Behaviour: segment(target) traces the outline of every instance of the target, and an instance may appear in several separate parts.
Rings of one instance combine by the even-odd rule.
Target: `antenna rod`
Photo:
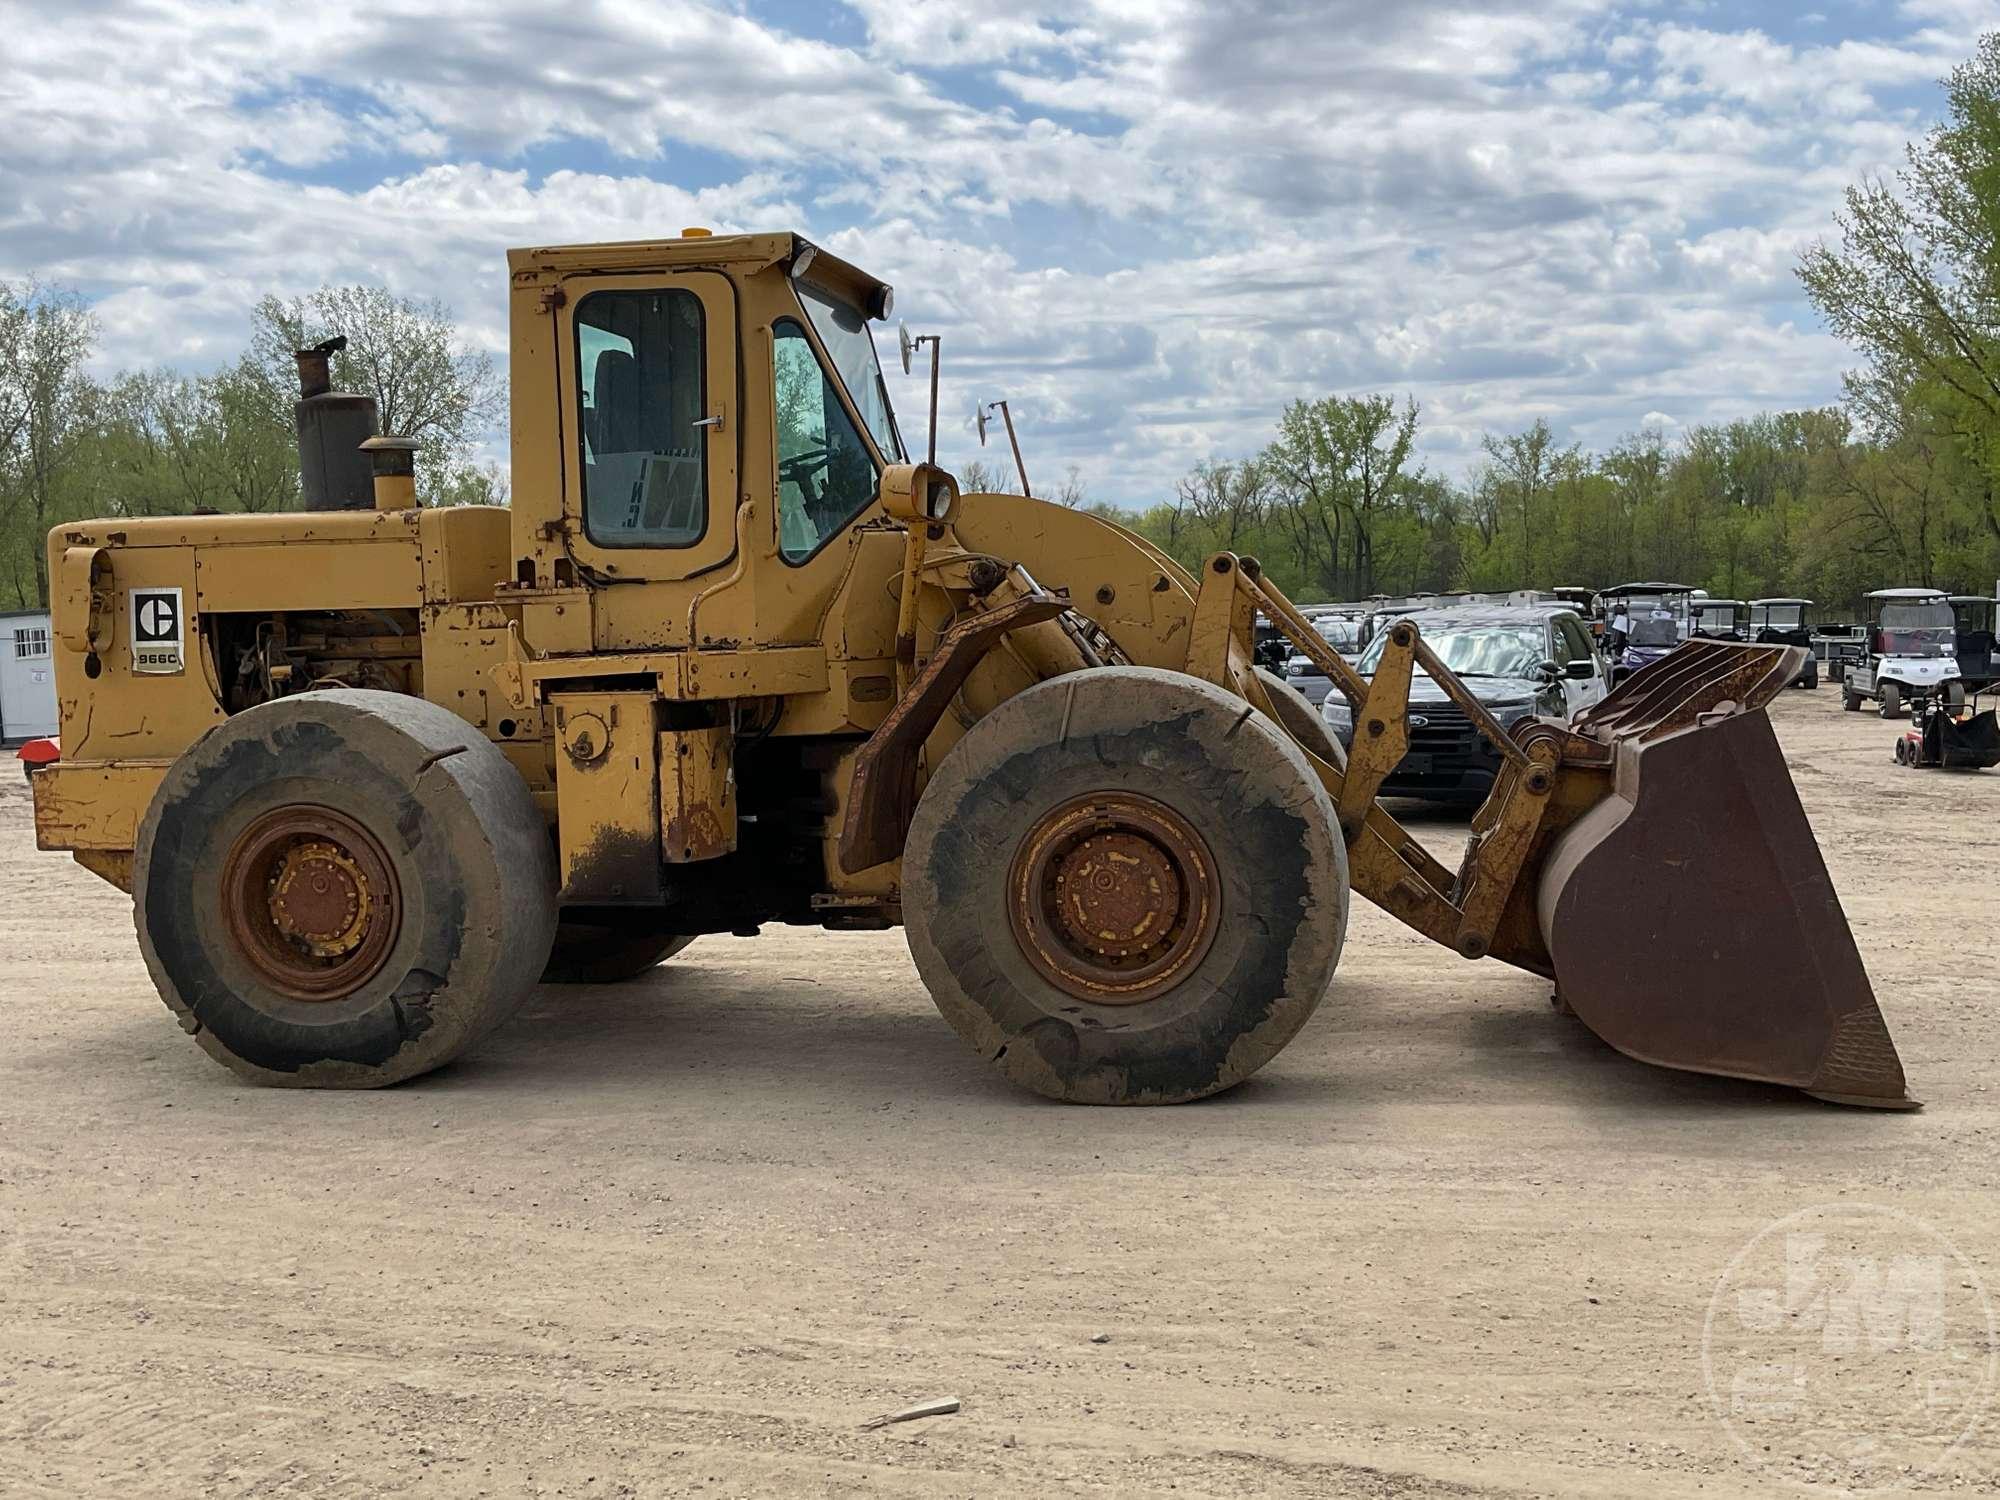
[[[919,343],[927,341],[931,344],[930,399],[929,422],[928,464],[934,468],[936,464],[936,450],[938,423],[939,380],[941,356],[941,336],[932,335],[919,339]]]
[[[1009,439],[1023,495],[1031,497],[1032,493],[1029,484],[1008,401],[1003,399],[990,404],[989,409],[996,408],[1001,412]]]

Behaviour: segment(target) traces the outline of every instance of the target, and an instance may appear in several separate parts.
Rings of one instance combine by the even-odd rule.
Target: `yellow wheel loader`
[[[903,925],[919,971],[951,1026],[1012,1079],[1053,1098],[1100,1103],[1175,1103],[1229,1088],[1279,1052],[1329,991],[1353,890],[1466,959],[1495,958],[1552,980],[1563,1003],[1610,1044],[1651,1064],[1790,1084],[1832,1101],[1909,1108],[1901,1067],[1762,707],[1799,672],[1799,648],[1694,641],[1628,681],[1578,723],[1496,724],[1408,621],[1393,627],[1378,672],[1362,680],[1245,557],[1218,553],[1193,574],[1117,524],[1025,497],[960,494],[952,476],[908,456],[881,378],[869,324],[889,315],[892,289],[797,236],[690,233],[662,242],[529,249],[511,253],[512,510],[417,508],[410,441],[376,434],[371,402],[330,389],[330,345],[300,352],[301,513],[100,520],[60,526],[49,537],[61,735],[30,756],[38,840],[132,893],[139,944],[163,999],[208,1052],[259,1083],[386,1085],[439,1066],[506,1019],[538,981],[617,981],[664,959],[696,935],[785,923],[853,930]],[[1408,746],[1407,694],[1420,670],[1487,734],[1505,764],[1456,871],[1428,855],[1374,798]],[[1299,697],[1252,662],[1260,611],[1327,674],[1356,710],[1350,759]]]

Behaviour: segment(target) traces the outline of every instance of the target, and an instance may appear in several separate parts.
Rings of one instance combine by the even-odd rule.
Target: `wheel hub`
[[[1160,996],[1184,979],[1211,947],[1218,922],[1220,890],[1213,859],[1201,838],[1181,816],[1163,804],[1135,794],[1115,793],[1075,798],[1043,816],[1024,839],[1010,873],[1010,921],[1022,952],[1042,975],[1070,995],[1099,1004],[1135,1004]]]
[[[401,903],[394,867],[376,837],[354,819],[326,807],[301,805],[279,808],[258,817],[238,836],[225,860],[222,895],[230,938],[261,980],[291,998],[316,1001],[341,999],[355,992],[381,969],[400,929]]]
[[[371,886],[354,859],[335,843],[317,841],[296,845],[283,856],[273,879],[268,902],[275,929],[316,956],[330,958],[351,952],[365,937],[374,902]]]

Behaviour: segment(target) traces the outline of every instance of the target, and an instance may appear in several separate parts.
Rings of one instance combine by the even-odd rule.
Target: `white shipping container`
[[[55,734],[58,728],[49,612],[42,610],[23,612],[0,612],[0,742],[12,745],[28,739]]]

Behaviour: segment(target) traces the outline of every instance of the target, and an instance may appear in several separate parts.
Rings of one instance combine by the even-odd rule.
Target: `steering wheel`
[[[831,454],[826,446],[803,450],[787,458],[781,459],[778,468],[780,479],[797,484],[804,489],[806,475],[825,466]]]

